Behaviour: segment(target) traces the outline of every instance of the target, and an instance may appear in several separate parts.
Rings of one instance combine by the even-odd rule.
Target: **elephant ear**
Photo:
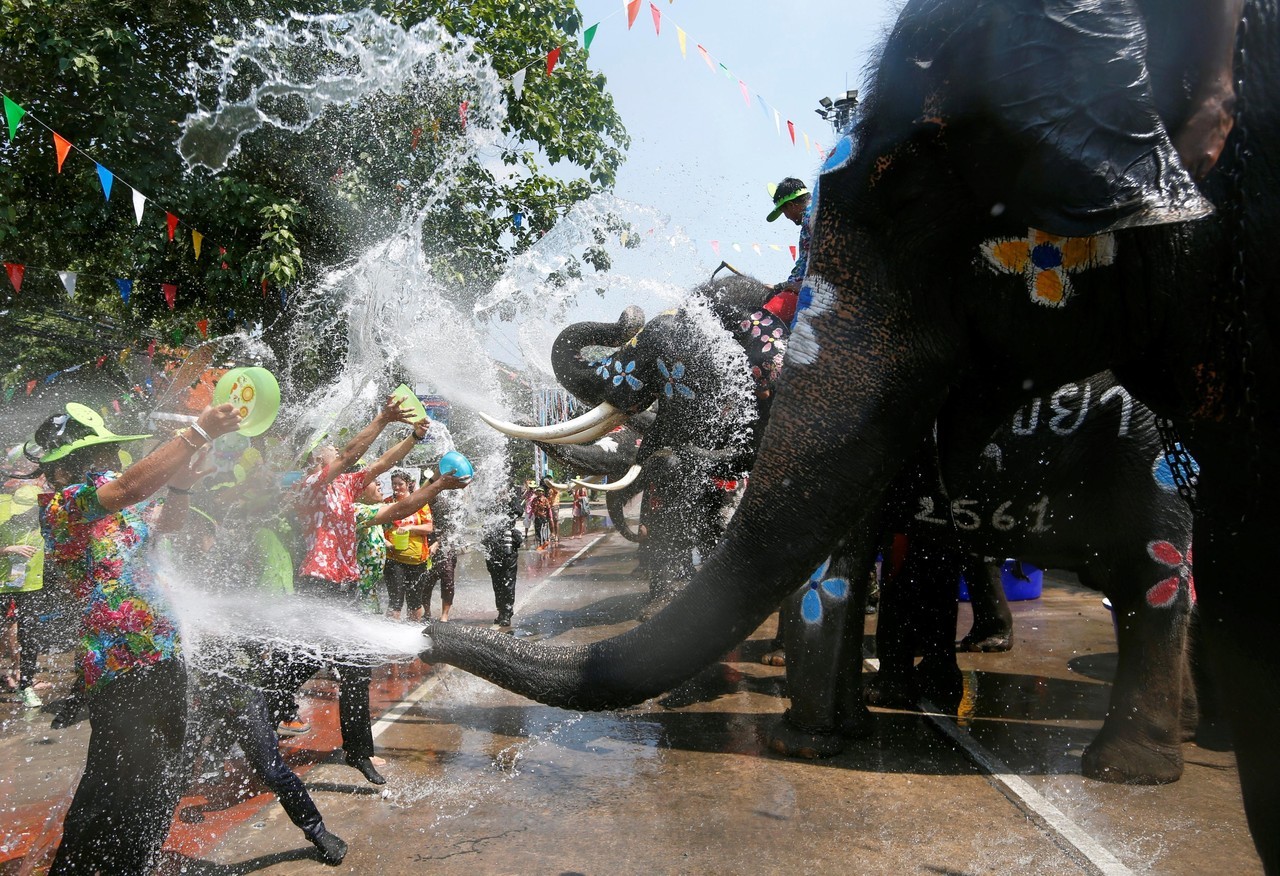
[[[958,74],[944,87],[955,99],[957,129],[947,143],[959,160],[958,172],[992,212],[1030,227],[1065,236],[1087,236],[1121,228],[1184,221],[1205,216],[1213,211],[1181,164],[1156,106],[1147,60],[1146,28],[1133,0],[972,0],[973,13],[947,39],[942,67]]]

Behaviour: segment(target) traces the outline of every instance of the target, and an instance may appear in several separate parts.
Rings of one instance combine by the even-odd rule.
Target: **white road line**
[[[1059,841],[1083,858],[1104,876],[1133,876],[1133,872],[1062,811],[1037,791],[998,757],[960,729],[951,717],[942,713],[930,701],[921,699],[920,703],[925,717],[946,736],[963,750],[1015,804],[1042,822]],[[879,661],[875,658],[866,658],[863,663],[875,671],[879,671]]]
[[[445,666],[434,672],[407,696],[386,712],[372,727],[372,735],[375,739],[429,694],[443,681],[443,676],[456,670],[451,666]],[[553,579],[557,577],[609,534],[605,533],[596,537],[560,566],[531,588],[526,588],[523,598],[518,598],[515,606],[517,610],[536,594]]]

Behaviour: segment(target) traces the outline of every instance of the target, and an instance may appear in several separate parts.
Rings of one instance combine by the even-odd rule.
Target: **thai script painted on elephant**
[[[1032,301],[1048,307],[1063,307],[1072,293],[1071,274],[1111,264],[1115,257],[1115,238],[1110,234],[1084,238],[1071,238],[1054,235],[1032,228],[1025,238],[1006,238],[989,241],[981,245],[981,251],[989,267],[999,273],[1020,274],[1025,277]]]
[[[1048,427],[1054,433],[1061,436],[1071,435],[1078,430],[1090,413],[1093,396],[1093,388],[1091,383],[1068,383],[1058,388],[1048,400],[1049,412]],[[1103,393],[1097,404],[1097,410],[1110,402],[1118,401],[1120,417],[1117,437],[1128,437],[1134,401],[1124,387],[1114,386]],[[1015,412],[1011,427],[1013,434],[1021,436],[1033,435],[1039,427],[1044,398],[1037,398]],[[1078,396],[1080,400],[1078,410],[1072,410],[1063,403]]]
[[[957,528],[967,531],[976,531],[986,526],[1000,532],[1008,532],[1022,526],[1032,533],[1046,533],[1053,530],[1049,518],[1049,496],[1041,496],[1038,501],[1026,507],[1028,518],[1020,519],[1009,512],[1014,504],[1013,500],[1004,501],[995,508],[988,517],[978,512],[979,500],[962,498],[952,500],[950,507],[950,519],[934,515],[940,513],[932,496],[919,496],[920,509],[913,519],[926,523],[949,527],[953,522]]]

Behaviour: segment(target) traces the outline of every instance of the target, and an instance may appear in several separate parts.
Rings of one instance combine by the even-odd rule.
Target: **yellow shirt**
[[[407,534],[407,545],[402,549],[396,549],[397,537],[395,530],[400,527],[417,526],[433,522],[430,507],[425,507],[410,516],[391,524],[385,524],[384,529],[388,545],[388,559],[408,565],[420,565],[429,561],[430,556],[427,537],[424,533],[411,532]]]

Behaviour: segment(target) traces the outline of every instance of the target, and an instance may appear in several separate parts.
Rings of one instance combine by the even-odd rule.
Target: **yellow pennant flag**
[[[802,132],[803,137],[805,144],[806,152],[811,150],[809,138],[807,134]]]
[[[196,259],[198,260],[200,256],[203,236],[200,232],[193,230],[192,233],[192,241]]]
[[[685,31],[677,26],[677,35],[682,58],[687,58],[687,36]]]

